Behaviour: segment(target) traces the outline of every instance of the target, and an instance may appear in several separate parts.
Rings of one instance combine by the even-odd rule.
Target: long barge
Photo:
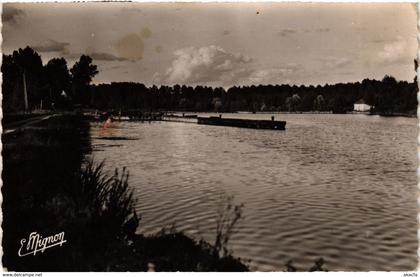
[[[275,121],[273,116],[271,120],[264,120],[242,119],[226,118],[212,116],[210,117],[197,117],[197,123],[200,124],[210,125],[223,126],[227,126],[245,128],[262,129],[281,130],[285,130],[286,121]]]

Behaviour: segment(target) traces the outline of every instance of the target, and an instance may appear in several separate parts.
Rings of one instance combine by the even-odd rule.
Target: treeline
[[[287,111],[291,112],[326,111],[331,111],[335,113],[344,113],[353,110],[353,104],[362,98],[366,104],[373,106],[372,112],[383,114],[404,113],[415,113],[417,102],[416,96],[418,88],[416,82],[398,81],[393,76],[386,76],[381,80],[364,79],[362,82],[329,84],[314,86],[279,85],[235,86],[230,88],[199,86],[194,87],[182,85],[146,87],[143,83],[117,83],[94,85],[89,85],[93,78],[98,72],[90,57],[82,55],[79,61],[69,70],[65,58],[54,58],[43,66],[41,58],[33,49],[27,47],[13,52],[13,55],[3,55],[2,71],[3,75],[3,108],[6,113],[38,108],[51,109],[71,109],[77,107],[90,108],[104,110],[116,110],[139,109],[147,111],[167,110],[194,111],[200,112],[209,111],[225,112],[246,111]],[[25,102],[25,85],[26,90],[27,106]]]
[[[366,79],[361,82],[318,86],[263,85],[253,86],[232,87],[227,90],[220,87],[215,88],[202,86],[158,86],[147,87],[143,84],[133,83],[118,83],[91,85],[85,100],[85,105],[96,109],[107,110],[141,109],[146,110],[214,111],[223,112],[248,111],[287,111],[291,112],[326,111],[331,111],[335,113],[344,113],[353,110],[355,102],[362,99],[368,104],[374,107],[373,112],[382,113],[415,113],[417,105],[416,95],[418,90],[416,82],[398,81],[390,76],[385,76],[381,81]]]

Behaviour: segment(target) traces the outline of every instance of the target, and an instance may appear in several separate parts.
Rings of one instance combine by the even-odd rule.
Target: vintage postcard
[[[3,202],[2,241],[4,270],[24,272],[181,271],[186,272],[235,271],[360,271],[415,271],[418,263],[417,214],[418,209],[417,166],[417,6],[409,3],[204,3],[71,2],[67,3],[3,3],[2,8],[2,188]]]

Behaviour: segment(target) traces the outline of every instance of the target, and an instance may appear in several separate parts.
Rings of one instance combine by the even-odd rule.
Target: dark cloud
[[[289,36],[299,32],[308,33],[326,33],[331,31],[331,29],[326,27],[319,27],[321,28],[311,29],[304,29],[299,31],[299,30],[291,28],[286,28],[281,30],[278,34],[283,37]]]
[[[25,15],[24,11],[6,4],[4,6],[3,4],[2,21],[4,23],[17,23],[18,18]]]
[[[36,45],[31,47],[34,49],[40,52],[57,52],[64,53],[68,52],[67,47],[70,44],[67,42],[60,42],[53,40],[47,40],[46,42],[40,45]]]
[[[298,31],[295,29],[290,28],[286,28],[284,29],[283,29],[278,33],[280,36],[285,37],[296,33]]]
[[[87,54],[94,60],[111,61],[126,61],[127,59],[120,57],[118,57],[112,54],[103,52],[93,52]]]
[[[89,46],[90,47],[87,47],[85,51],[86,55],[90,56],[93,60],[104,61],[123,61],[127,60],[127,59],[120,57],[114,55],[110,53],[98,51],[93,47]]]
[[[100,61],[127,61],[127,59],[113,55],[114,54],[103,52],[97,51],[95,48],[91,47],[87,47],[85,51],[81,52],[75,52],[71,51],[66,47],[64,47],[70,44],[66,43],[58,43],[55,45],[48,45],[52,47],[49,47],[44,46],[32,47],[36,50],[42,52],[57,52],[62,56],[68,59],[75,60],[73,59],[77,59],[82,55],[86,55],[90,56],[93,60]],[[66,45],[62,48],[60,48],[59,45]]]

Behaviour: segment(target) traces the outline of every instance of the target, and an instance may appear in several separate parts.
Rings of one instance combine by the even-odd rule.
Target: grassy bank
[[[102,166],[83,159],[90,150],[89,125],[81,116],[71,115],[63,115],[48,119],[3,136],[3,188],[3,266],[12,271],[148,271],[247,271],[248,267],[238,259],[233,257],[226,247],[230,234],[232,225],[236,222],[238,215],[237,207],[230,205],[235,210],[226,210],[229,221],[220,221],[220,226],[215,245],[201,240],[196,240],[176,231],[164,232],[148,237],[135,233],[141,218],[134,211],[134,200],[128,182],[128,174],[126,170],[118,171],[110,177],[102,172]],[[65,231],[66,243],[61,246],[51,248],[33,255],[18,257],[21,239],[27,238],[30,233],[35,231],[45,237]]]

